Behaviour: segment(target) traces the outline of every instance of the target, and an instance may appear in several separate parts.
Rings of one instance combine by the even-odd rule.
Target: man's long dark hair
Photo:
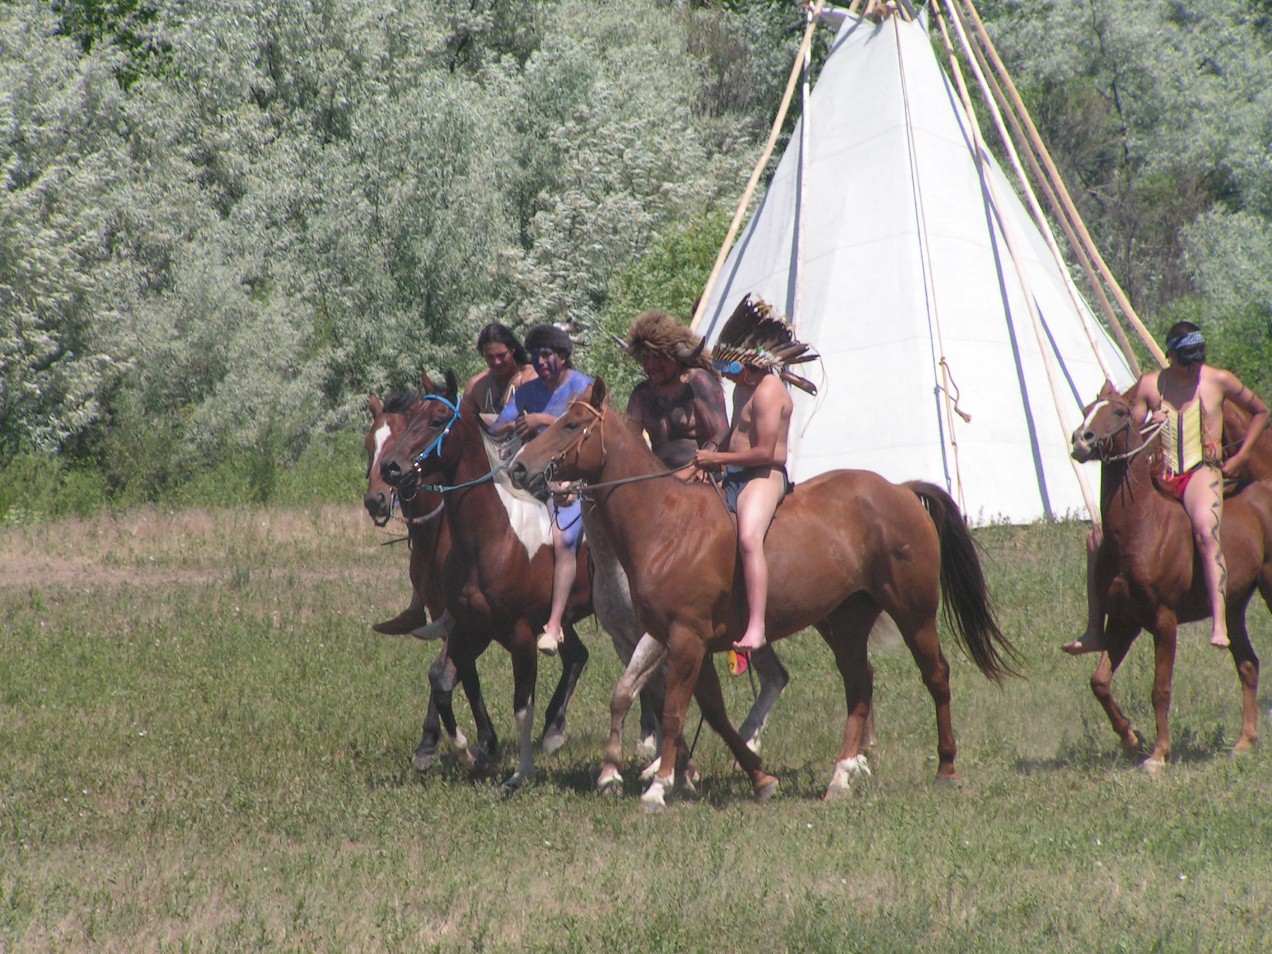
[[[477,342],[477,350],[479,354],[487,343],[499,343],[505,345],[512,353],[519,366],[524,366],[530,363],[528,355],[521,342],[510,328],[498,322],[492,322],[480,330]]]

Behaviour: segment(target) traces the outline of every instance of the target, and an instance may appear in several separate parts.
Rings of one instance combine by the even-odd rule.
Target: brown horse
[[[384,481],[379,465],[384,454],[390,452],[406,429],[410,416],[419,411],[423,404],[415,393],[394,393],[382,401],[373,393],[367,403],[373,419],[363,444],[368,456],[368,486],[363,503],[375,525],[384,527],[398,508],[407,526],[410,552],[409,573],[412,589],[424,606],[413,605],[393,619],[371,627],[382,634],[425,633],[420,638],[445,638],[450,620],[446,615],[441,583],[441,571],[450,548],[449,530],[444,519],[442,494],[421,492],[408,501],[398,501],[396,490]],[[413,756],[414,767],[421,772],[428,770],[435,760],[443,722],[449,743],[465,765],[474,763],[466,738],[458,726],[449,700],[458,676],[443,645],[429,670],[430,696],[420,739]],[[433,617],[434,625],[421,629],[428,621],[424,609]],[[441,694],[446,703],[439,709],[436,698]],[[426,374],[422,378],[425,389],[432,387]]]
[[[529,525],[514,526],[498,490],[484,446],[478,408],[471,401],[458,405],[455,375],[448,373],[445,388],[426,387],[421,409],[412,415],[405,432],[381,460],[381,472],[405,500],[422,491],[421,483],[446,486],[446,519],[453,542],[440,577],[446,606],[455,623],[447,644],[447,653],[477,715],[482,695],[475,662],[493,640],[506,648],[512,657],[514,717],[518,728],[519,754],[517,770],[502,784],[517,789],[533,775],[532,729],[538,658],[535,636],[542,628],[550,610],[553,564],[546,510],[538,506]],[[572,624],[591,613],[591,574],[586,548],[580,548],[577,574],[566,611],[565,640],[561,647],[562,674],[547,708],[542,747],[550,753],[563,743],[566,709],[588,655]],[[494,760],[498,743],[492,723],[486,717],[478,727],[474,754],[483,768]]]
[[[1142,741],[1111,695],[1111,680],[1142,628],[1154,636],[1155,662],[1152,701],[1156,724],[1156,741],[1143,766],[1150,771],[1164,767],[1171,753],[1168,720],[1178,623],[1208,619],[1211,611],[1201,566],[1196,559],[1191,524],[1183,507],[1157,490],[1151,477],[1158,446],[1156,434],[1144,438],[1125,398],[1107,384],[1072,437],[1072,456],[1079,461],[1101,460],[1101,512],[1105,538],[1097,560],[1096,581],[1106,596],[1107,619],[1105,645],[1090,683],[1127,755],[1138,755]],[[1222,525],[1223,548],[1228,570],[1226,595],[1230,650],[1242,689],[1242,728],[1233,752],[1248,752],[1257,742],[1257,692],[1259,664],[1246,627],[1246,610],[1256,588],[1272,610],[1272,486],[1258,479],[1242,487],[1224,502]]]
[[[975,544],[954,502],[937,487],[917,482],[899,486],[867,471],[834,471],[801,484],[780,507],[765,543],[771,581],[765,628],[771,641],[814,625],[833,651],[844,686],[848,718],[827,798],[846,790],[854,776],[869,773],[861,748],[872,703],[872,670],[867,657],[867,637],[882,611],[891,616],[916,661],[935,706],[938,738],[938,780],[954,779],[956,748],[950,713],[949,667],[942,652],[935,621],[944,591],[946,615],[981,672],[998,682],[1007,671],[1002,652],[1014,652],[993,618]],[[702,664],[707,653],[725,650],[741,633],[746,614],[735,528],[716,489],[658,477],[666,469],[605,400],[605,383],[598,378],[589,401],[575,400],[564,415],[517,454],[508,471],[515,481],[543,493],[550,469],[557,477],[581,479],[593,486],[586,490],[627,574],[643,627],[668,648],[668,670],[661,766],[642,801],[652,810],[662,806],[683,752],[680,736],[690,695],[695,695],[709,725],[721,735],[752,782],[758,800],[770,796],[778,785],[729,723],[714,666]]]

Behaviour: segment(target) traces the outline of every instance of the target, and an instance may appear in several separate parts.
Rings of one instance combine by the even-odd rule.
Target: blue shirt
[[[513,400],[504,407],[493,426],[497,428],[510,423],[521,413],[546,413],[556,418],[564,414],[571,400],[583,393],[593,382],[592,378],[574,369],[566,369],[562,380],[554,391],[549,391],[547,385],[539,378],[517,387]]]

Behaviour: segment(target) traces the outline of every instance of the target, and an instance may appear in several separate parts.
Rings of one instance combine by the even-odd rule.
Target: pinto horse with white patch
[[[517,770],[502,784],[508,789],[520,788],[533,774],[532,730],[538,657],[535,639],[550,611],[553,565],[547,510],[534,503],[511,510],[486,451],[479,408],[471,401],[458,405],[455,376],[448,372],[445,388],[427,387],[419,411],[413,414],[404,433],[381,461],[381,473],[404,499],[422,491],[421,484],[444,487],[446,513],[452,544],[441,574],[442,590],[454,625],[446,649],[477,715],[481,693],[476,661],[493,640],[506,648],[512,657],[514,717],[518,728],[519,753]],[[562,674],[547,708],[541,747],[548,753],[564,743],[566,709],[589,654],[574,630],[574,623],[591,614],[591,574],[586,548],[580,548],[577,573],[565,616],[565,638],[561,650]],[[483,768],[496,756],[497,740],[492,722],[479,725],[473,753]]]
[[[833,652],[844,685],[848,717],[827,798],[847,790],[854,777],[868,772],[863,746],[872,705],[872,671],[867,655],[867,637],[882,612],[890,614],[913,656],[935,705],[938,737],[938,780],[955,780],[955,742],[950,714],[949,666],[942,654],[936,619],[944,592],[946,617],[981,672],[996,682],[1010,671],[1002,655],[1014,651],[994,620],[974,541],[956,505],[942,489],[921,482],[895,485],[867,471],[834,471],[801,484],[779,508],[765,542],[771,584],[765,624],[770,642],[814,625]],[[521,450],[508,468],[513,481],[543,494],[551,479],[580,479],[628,576],[643,627],[668,650],[668,668],[661,766],[642,800],[651,811],[663,807],[678,762],[686,756],[681,735],[690,694],[696,696],[707,722],[724,739],[761,800],[775,793],[778,780],[762,770],[760,757],[748,749],[728,719],[715,667],[702,664],[707,654],[726,650],[741,634],[746,617],[735,527],[716,488],[664,478],[665,468],[616,411],[605,403],[605,383],[597,378],[589,400],[576,399],[562,416]]]

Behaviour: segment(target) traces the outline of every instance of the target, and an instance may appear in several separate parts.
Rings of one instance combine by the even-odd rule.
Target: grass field
[[[1173,702],[1174,764],[1155,778],[1127,763],[1086,685],[1092,662],[1067,658],[1056,647],[1081,627],[1082,525],[978,530],[1002,625],[1027,659],[1027,677],[993,688],[948,637],[963,787],[934,789],[935,735],[931,704],[905,649],[883,637],[873,647],[879,741],[871,779],[838,803],[821,803],[842,729],[843,699],[827,649],[810,633],[778,646],[793,677],[763,739],[767,767],[782,778],[780,798],[757,807],[720,742],[705,730],[696,750],[705,775],[698,801],[679,800],[657,817],[640,812],[634,759],[621,799],[592,794],[618,664],[606,638],[585,622],[582,636],[593,654],[571,712],[570,743],[540,763],[534,784],[511,799],[467,776],[449,756],[425,777],[411,770],[433,645],[375,636],[368,626],[406,605],[406,554],[353,507],[310,511],[148,512],[0,531],[0,951],[685,951],[728,952],[1264,951],[1272,949],[1272,760],[1266,750],[1236,761],[1227,754],[1239,726],[1238,683],[1227,655],[1209,649],[1203,628],[1183,630]],[[496,646],[482,660],[482,675],[509,767],[513,758],[509,658]],[[1150,727],[1151,643],[1141,641],[1114,685],[1138,727]],[[1250,613],[1257,650],[1272,659],[1272,627],[1261,604]],[[731,709],[740,719],[752,692],[745,678],[727,681]]]

